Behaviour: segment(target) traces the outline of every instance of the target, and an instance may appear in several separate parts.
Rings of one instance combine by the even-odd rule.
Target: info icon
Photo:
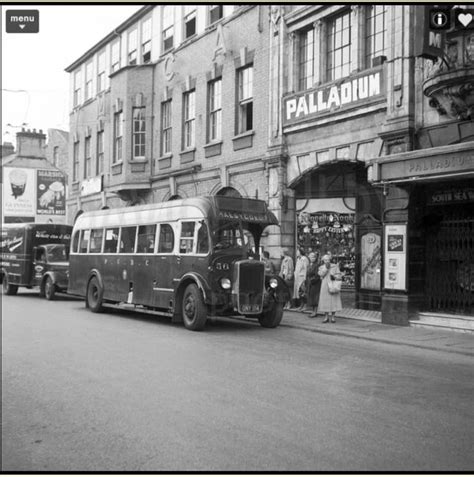
[[[450,24],[450,11],[446,10],[438,9],[431,9],[430,12],[430,29],[437,30],[442,30],[449,29],[451,25]]]

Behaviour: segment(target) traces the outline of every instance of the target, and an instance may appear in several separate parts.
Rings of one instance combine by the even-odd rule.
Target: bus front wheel
[[[99,313],[103,311],[103,305],[102,307],[103,299],[103,289],[98,280],[97,277],[92,277],[89,282],[87,287],[86,300],[86,307],[90,308],[91,311],[95,313]]]
[[[7,295],[14,295],[17,293],[18,289],[18,285],[14,285],[9,283],[8,277],[8,273],[4,273],[2,281],[2,289],[4,294]]]
[[[274,328],[278,326],[281,322],[283,315],[283,304],[281,303],[274,302],[273,306],[272,306],[266,311],[262,313],[259,317],[259,322],[262,327],[269,328]]]
[[[193,331],[201,331],[205,326],[207,318],[207,310],[201,294],[198,288],[195,284],[191,284],[186,287],[183,297],[182,308],[183,321],[186,328]]]

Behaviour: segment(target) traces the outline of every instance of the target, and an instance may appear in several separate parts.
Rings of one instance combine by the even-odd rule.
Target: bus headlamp
[[[276,278],[271,278],[269,282],[269,284],[271,288],[276,289],[278,286],[278,282]]]
[[[227,289],[226,290],[231,288],[231,282],[229,278],[221,278],[220,281],[220,285],[223,289]]]

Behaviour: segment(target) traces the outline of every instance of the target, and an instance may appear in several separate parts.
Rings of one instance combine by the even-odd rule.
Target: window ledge
[[[167,159],[171,159],[173,156],[173,154],[172,153],[168,153],[166,154],[165,154],[157,158],[159,160]]]
[[[233,137],[232,140],[237,140],[245,137],[252,136],[256,133],[255,132],[254,130],[250,130],[243,133],[241,133]]]
[[[180,154],[184,154],[192,152],[195,152],[196,151],[196,147],[195,146],[193,147],[181,150],[180,153]]]
[[[223,140],[222,139],[214,141],[210,142],[209,142],[202,147],[207,148],[214,146],[221,145],[223,144]]]
[[[144,163],[148,162],[148,159],[145,157],[136,157],[138,158],[133,158],[128,160],[129,163]]]

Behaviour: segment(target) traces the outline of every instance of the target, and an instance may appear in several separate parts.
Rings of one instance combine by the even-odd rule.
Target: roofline
[[[122,33],[124,31],[132,24],[137,20],[146,15],[150,11],[158,5],[156,4],[148,4],[139,9],[139,10],[123,22],[116,28],[110,33],[88,50],[64,70],[69,73],[76,69],[79,65],[83,63],[96,52],[103,48],[106,44],[110,42],[118,33]]]

